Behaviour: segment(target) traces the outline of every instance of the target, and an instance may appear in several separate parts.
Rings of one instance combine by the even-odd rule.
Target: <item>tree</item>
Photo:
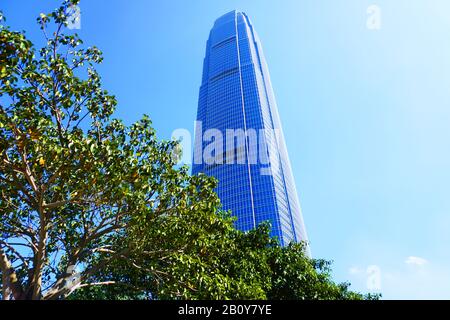
[[[184,298],[197,299],[259,299],[282,300],[377,300],[380,296],[376,294],[369,294],[365,295],[349,290],[350,283],[334,283],[331,277],[330,262],[321,259],[312,260],[305,255],[304,244],[291,244],[285,247],[280,247],[277,240],[270,237],[270,224],[262,224],[257,228],[247,233],[240,232],[234,229],[230,229],[227,234],[232,236],[232,241],[227,241],[227,246],[220,248],[211,255],[203,255],[194,263],[185,264],[177,262],[172,265],[169,272],[179,278],[190,279],[192,286],[201,290],[187,290],[180,295]],[[124,283],[132,283],[142,290],[130,291],[123,287],[89,288],[79,290],[69,298],[76,299],[137,299],[154,298],[151,292],[157,292],[150,284],[146,273],[138,273],[134,270],[123,266],[112,265],[105,273],[96,274],[94,281],[106,281],[117,278],[125,279]],[[174,298],[163,293],[159,298]],[[145,264],[147,260],[144,256],[140,263]],[[215,273],[214,277],[209,276]]]
[[[349,290],[350,283],[343,283],[337,284],[332,281],[331,274],[330,262],[322,259],[312,260],[307,258],[302,244],[291,244],[286,247],[273,246],[269,253],[268,262],[272,271],[270,288],[267,291],[267,298],[274,300],[359,300],[363,299],[372,300],[377,300],[380,296],[377,294],[370,294],[364,295]]]
[[[37,21],[45,37],[46,45],[38,51],[22,32],[15,32],[5,25],[0,26],[0,266],[3,299],[64,299],[68,298],[97,299],[161,299],[184,298],[192,299],[337,298],[363,298],[359,295],[347,294],[347,289],[334,283],[303,254],[300,246],[281,248],[269,235],[269,227],[265,224],[247,234],[234,229],[230,213],[221,211],[220,202],[214,191],[216,181],[204,175],[190,176],[187,167],[177,167],[177,141],[159,141],[147,115],[129,127],[112,117],[117,102],[115,98],[102,88],[100,76],[93,67],[102,61],[102,53],[95,47],[85,48],[77,34],[64,34],[65,27],[70,19],[69,10],[79,0],[67,0],[51,14],[41,14]],[[292,281],[295,286],[290,292],[286,284]],[[287,276],[281,271],[285,268],[293,273]]]

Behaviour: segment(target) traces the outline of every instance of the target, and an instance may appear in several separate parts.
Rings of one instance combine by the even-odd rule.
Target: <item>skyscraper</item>
[[[231,210],[233,215],[237,217],[236,228],[246,231],[254,228],[263,221],[270,221],[272,228],[271,234],[277,237],[282,245],[307,239],[296,189],[282,131],[276,103],[267,66],[259,39],[246,14],[238,11],[232,11],[217,19],[210,33],[206,48],[203,71],[202,84],[200,88],[195,141],[193,169],[194,174],[202,172],[218,179],[217,193],[223,204],[224,209]]]

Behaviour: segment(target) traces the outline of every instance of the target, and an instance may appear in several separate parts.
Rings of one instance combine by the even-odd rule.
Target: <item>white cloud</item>
[[[352,267],[348,270],[349,274],[354,275],[362,273],[364,271],[361,268],[354,266]]]
[[[409,256],[405,261],[405,263],[409,265],[422,266],[427,264],[429,262],[425,259],[420,257],[413,256]]]

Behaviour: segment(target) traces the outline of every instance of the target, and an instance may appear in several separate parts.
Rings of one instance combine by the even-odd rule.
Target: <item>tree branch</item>
[[[19,283],[17,275],[8,258],[5,252],[0,247],[0,268],[2,271],[2,279],[3,295],[3,299],[9,299],[9,295],[10,297],[11,293],[15,300],[19,300],[23,298],[23,289],[20,283]]]

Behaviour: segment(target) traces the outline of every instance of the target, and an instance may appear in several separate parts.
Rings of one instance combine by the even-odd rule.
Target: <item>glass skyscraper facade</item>
[[[195,139],[193,174],[201,172],[218,179],[217,192],[225,210],[231,210],[233,215],[237,217],[236,228],[246,231],[254,228],[263,221],[270,221],[272,228],[272,235],[277,237],[283,246],[291,242],[307,241],[307,237],[289,160],[281,127],[279,116],[267,66],[259,39],[246,14],[238,11],[232,11],[217,19],[210,33],[206,48],[203,71],[202,83],[200,88]],[[244,133],[244,139],[239,140],[239,135]],[[213,141],[217,147],[211,151]]]

